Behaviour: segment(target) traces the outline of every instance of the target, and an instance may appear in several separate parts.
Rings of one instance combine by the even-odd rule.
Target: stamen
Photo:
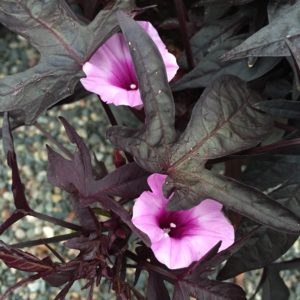
[[[172,222],[170,224],[170,228],[176,228],[176,224]]]
[[[135,89],[137,88],[137,85],[133,83],[131,84],[130,85],[130,89],[134,90]]]
[[[164,235],[165,237],[169,236],[169,234],[171,230],[170,228],[164,228],[163,231],[164,231]]]

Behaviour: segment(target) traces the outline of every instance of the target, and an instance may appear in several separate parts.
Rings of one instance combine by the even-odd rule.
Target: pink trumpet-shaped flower
[[[138,85],[138,81],[129,49],[122,34],[120,33],[116,33],[105,42],[83,66],[83,70],[86,74],[86,78],[82,78],[81,82],[87,90],[99,95],[103,101],[109,104],[112,103],[115,105],[125,105],[137,108],[138,109],[143,106]],[[161,54],[165,64],[167,76],[169,81],[174,77],[178,69],[175,56],[169,53],[154,27],[149,22],[139,21],[138,24],[145,30],[155,43]]]
[[[132,221],[135,226],[148,235],[151,241],[151,248],[158,261],[164,264],[171,269],[177,269],[187,267],[193,262],[199,260],[214,246],[221,240],[222,242],[220,249],[221,251],[234,243],[234,231],[233,227],[222,212],[222,205],[215,200],[207,199],[203,200],[200,204],[188,210],[180,211],[167,211],[166,208],[168,200],[163,194],[162,187],[167,176],[159,174],[152,174],[148,179],[148,183],[152,191],[146,191],[141,194],[134,204]]]

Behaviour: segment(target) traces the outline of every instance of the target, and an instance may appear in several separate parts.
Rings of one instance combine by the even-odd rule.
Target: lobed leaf
[[[105,198],[114,196],[118,196],[126,198],[134,198],[147,188],[146,180],[148,173],[144,171],[134,163],[122,166],[106,176],[99,180],[94,179],[90,155],[87,147],[81,138],[74,129],[64,118],[60,118],[65,128],[71,142],[76,144],[78,151],[75,152],[71,160],[64,158],[49,147],[48,148],[49,163],[48,168],[48,179],[52,184],[61,188],[70,193],[78,194],[80,199],[81,203],[87,205]]]
[[[106,209],[111,210],[119,216],[125,224],[126,224],[135,232],[148,244],[148,237],[134,226],[131,221],[131,215],[112,197],[117,196],[128,198],[134,198],[140,195],[147,187],[146,181],[148,174],[134,163],[122,166],[100,180],[95,180],[93,174],[90,155],[87,147],[81,138],[74,129],[64,118],[60,118],[71,142],[75,143],[78,149],[74,154],[71,160],[65,158],[48,147],[48,180],[55,186],[59,187],[68,192],[76,196],[80,201],[81,206],[86,206],[92,203],[99,202]]]
[[[13,248],[5,244],[4,242],[0,241],[0,259],[9,267],[28,272],[35,272],[44,274],[50,272],[54,270],[53,264],[48,262],[50,261],[45,262],[37,258],[29,253]]]
[[[35,0],[20,0],[16,1],[2,0],[0,6],[0,22],[12,31],[23,36],[30,41],[31,45],[39,51],[41,56],[39,63],[32,68],[20,73],[6,77],[0,81],[0,105],[1,111],[11,111],[14,118],[17,118],[19,123],[32,124],[42,112],[73,93],[76,84],[83,75],[81,70],[83,64],[102,43],[113,33],[117,30],[117,22],[115,16],[117,8],[131,9],[129,2],[117,1],[113,9],[103,9],[89,25],[83,24],[77,18],[64,0],[43,1]]]

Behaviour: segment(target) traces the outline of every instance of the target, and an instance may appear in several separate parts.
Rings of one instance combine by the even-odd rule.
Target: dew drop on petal
[[[130,89],[134,90],[135,89],[137,88],[137,85],[133,83],[131,84],[130,85]]]

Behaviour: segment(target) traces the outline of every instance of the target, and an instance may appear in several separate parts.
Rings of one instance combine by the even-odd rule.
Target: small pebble
[[[22,240],[26,237],[26,233],[22,229],[18,228],[15,232],[15,236],[18,240]]]
[[[42,228],[43,232],[43,233],[46,238],[49,238],[54,236],[54,231],[52,227],[46,226]]]

